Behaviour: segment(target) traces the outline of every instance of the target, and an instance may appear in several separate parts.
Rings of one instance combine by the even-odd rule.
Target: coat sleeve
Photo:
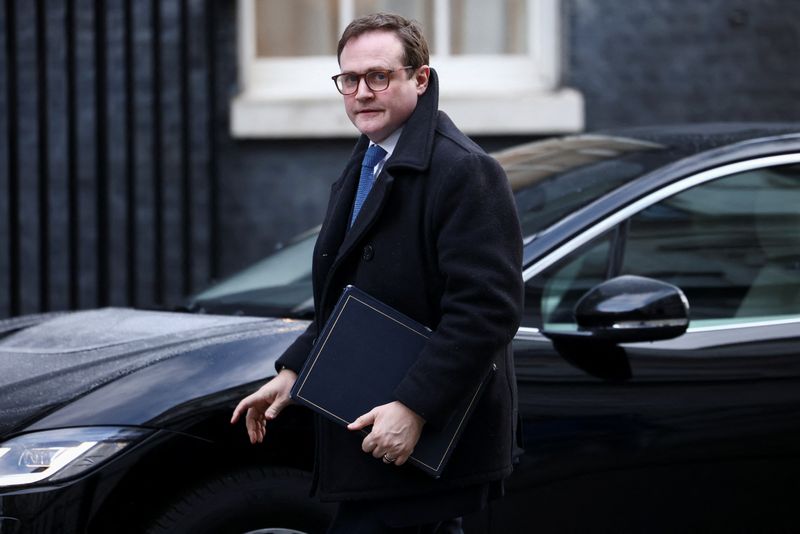
[[[522,310],[523,288],[521,275],[522,239],[517,213],[505,173],[496,161],[485,154],[472,153],[462,157],[452,165],[449,175],[442,179],[434,192],[427,223],[432,233],[437,266],[443,281],[443,290],[440,300],[441,319],[417,361],[395,391],[395,397],[426,419],[429,424],[439,426],[445,423],[461,398],[476,387],[497,355],[502,353],[517,331]]]
[[[275,366],[277,371],[284,366],[298,373],[300,372],[307,358],[310,353],[317,335],[317,321],[313,319],[307,328],[284,352],[277,360]]]

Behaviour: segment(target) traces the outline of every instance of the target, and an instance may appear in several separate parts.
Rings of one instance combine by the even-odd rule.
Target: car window
[[[525,306],[521,325],[525,327],[544,328],[551,330],[566,330],[575,329],[573,311],[574,305],[581,296],[595,285],[606,279],[610,268],[609,255],[614,232],[608,232],[588,243],[527,282],[525,286]]]
[[[647,276],[677,285],[684,291],[689,301],[692,327],[800,314],[800,165],[755,170],[728,176],[687,190],[646,208],[618,227],[577,250],[526,283],[526,309],[523,325],[551,329],[575,329],[572,311],[579,298],[591,287],[608,277],[624,274]]]
[[[690,306],[690,317],[696,327],[699,321],[716,322],[800,314],[800,165],[760,169],[732,175],[692,188],[645,209],[629,221],[621,274],[639,274],[675,284],[686,293]]]

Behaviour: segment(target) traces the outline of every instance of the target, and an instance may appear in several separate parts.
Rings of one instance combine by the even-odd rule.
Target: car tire
[[[146,531],[151,534],[159,534],[185,532],[212,532],[266,534],[312,534],[325,532],[336,506],[323,504],[309,496],[310,474],[298,469],[265,467],[229,473],[198,486],[180,496],[166,508],[160,517],[154,521]]]

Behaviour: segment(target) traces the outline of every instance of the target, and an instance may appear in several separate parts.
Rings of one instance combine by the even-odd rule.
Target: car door
[[[630,205],[570,241],[540,270],[527,269],[525,316],[515,346],[524,455],[508,486],[508,495],[493,511],[495,532],[524,532],[525,517],[544,531],[627,531],[722,530],[788,526],[793,518],[790,505],[800,489],[800,202],[800,156],[787,155],[731,164],[679,180]],[[596,284],[623,273],[644,276],[677,285],[688,299],[691,323],[687,332],[676,339],[616,345],[587,342],[557,351],[544,333],[577,331],[573,310],[578,299]]]

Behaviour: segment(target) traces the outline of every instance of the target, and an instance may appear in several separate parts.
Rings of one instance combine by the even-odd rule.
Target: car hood
[[[0,436],[6,435],[77,399],[142,369],[186,353],[210,346],[242,339],[267,336],[279,332],[291,331],[289,338],[295,337],[299,326],[288,320],[245,317],[236,317],[145,311],[117,308],[107,308],[58,315],[13,332],[0,340]]]

